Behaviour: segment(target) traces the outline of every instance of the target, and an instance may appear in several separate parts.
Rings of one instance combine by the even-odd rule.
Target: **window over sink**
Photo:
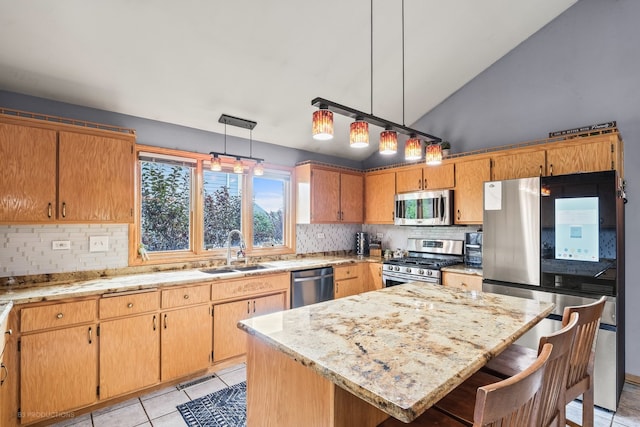
[[[150,263],[174,262],[180,260],[194,260],[226,256],[227,235],[230,230],[236,229],[241,230],[247,249],[247,256],[294,253],[295,227],[293,223],[292,188],[292,168],[265,164],[264,176],[253,176],[249,167],[244,174],[233,173],[233,163],[223,163],[223,171],[210,171],[209,155],[138,145],[138,190],[136,196],[137,216],[139,220],[130,229],[130,261],[131,265],[143,263],[139,248],[144,247]],[[238,235],[233,237],[232,246],[236,247],[240,244]]]

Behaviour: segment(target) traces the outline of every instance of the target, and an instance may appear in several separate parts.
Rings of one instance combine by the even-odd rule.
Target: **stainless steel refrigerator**
[[[538,286],[540,282],[540,177],[501,181],[485,182],[484,187],[483,248],[483,278],[503,282]]]

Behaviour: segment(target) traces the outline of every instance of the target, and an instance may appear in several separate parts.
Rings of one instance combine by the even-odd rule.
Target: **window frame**
[[[210,156],[205,154],[137,144],[135,160],[135,216],[133,224],[129,224],[129,266],[176,263],[178,262],[226,260],[226,248],[205,250],[203,230],[204,226],[204,170],[209,167]],[[148,260],[143,260],[137,249],[141,240],[141,165],[139,159],[141,153],[163,157],[195,161],[191,192],[192,202],[190,214],[190,250],[154,252],[148,253]],[[247,257],[258,257],[295,254],[295,168],[265,163],[264,168],[267,178],[270,171],[277,175],[288,175],[289,179],[285,186],[284,232],[285,236],[283,245],[271,247],[253,247],[253,223],[252,212],[253,190],[253,162],[245,161],[245,172],[241,181],[242,201],[241,221],[243,226],[242,232],[247,248]],[[232,173],[234,157],[222,157],[223,171]]]

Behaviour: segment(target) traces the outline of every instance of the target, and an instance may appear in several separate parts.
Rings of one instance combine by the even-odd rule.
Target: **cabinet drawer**
[[[212,301],[217,301],[242,298],[262,294],[271,293],[279,291],[287,291],[290,287],[290,273],[280,273],[271,275],[259,275],[255,277],[220,281],[215,281],[212,286]]]
[[[159,309],[159,292],[155,291],[115,296],[105,296],[99,300],[99,314],[101,319],[109,318],[141,313]]]
[[[21,309],[21,331],[24,332],[63,326],[92,321],[96,320],[97,308],[96,300],[87,300],[85,301],[72,302],[27,308]]]
[[[178,307],[200,303],[206,302],[210,301],[210,284],[203,285],[188,287],[183,287],[175,289],[163,290],[162,293],[162,308],[169,308]]]
[[[360,269],[360,264],[354,264],[349,266],[341,267],[334,267],[334,279],[335,281],[359,277]]]
[[[443,272],[443,285],[468,290],[482,291],[482,277],[478,275],[460,273],[448,272]]]

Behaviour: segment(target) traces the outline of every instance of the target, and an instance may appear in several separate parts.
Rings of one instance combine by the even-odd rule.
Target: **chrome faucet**
[[[248,260],[245,254],[246,246],[241,231],[237,229],[233,229],[228,233],[227,238],[227,266],[231,265],[231,240],[233,234],[237,234],[240,238],[239,251],[236,253],[238,258],[241,254],[245,259],[245,264]]]

